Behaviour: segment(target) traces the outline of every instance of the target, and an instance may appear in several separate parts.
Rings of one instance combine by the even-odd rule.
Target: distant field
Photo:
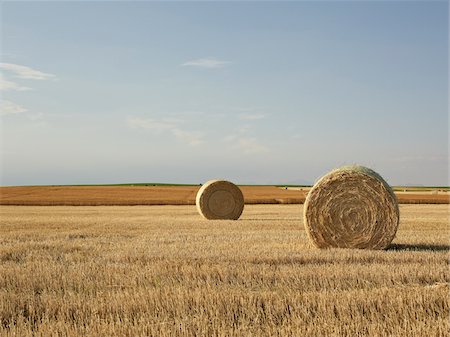
[[[200,186],[184,185],[169,186],[165,185],[149,186],[142,185],[138,186],[126,185],[122,186],[41,186],[19,187],[0,187],[0,205],[107,205],[190,205],[195,204],[195,197]],[[243,192],[246,204],[279,204],[304,203],[309,187],[246,186],[239,186]],[[450,193],[441,189],[427,190],[420,192],[412,192],[403,190],[395,192],[400,203],[415,203],[446,204],[450,202]]]
[[[35,207],[0,206],[0,336],[11,337],[55,336],[82,337],[160,336],[164,337],[225,336],[267,337],[276,336],[321,336],[350,337],[359,336],[432,337],[449,336],[449,218],[448,205],[400,205],[401,222],[395,243],[386,251],[372,251],[339,249],[321,250],[311,247],[303,227],[302,205],[247,205],[239,221],[209,221],[202,219],[192,206]]]

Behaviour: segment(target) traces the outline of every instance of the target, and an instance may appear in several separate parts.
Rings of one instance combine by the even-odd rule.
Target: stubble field
[[[209,221],[201,219],[194,206],[99,206],[95,207],[45,206],[0,206],[0,336],[332,336],[447,336],[449,329],[449,205],[400,205],[401,221],[397,237],[391,247],[385,251],[341,250],[317,250],[310,245],[303,228],[302,205],[246,205],[243,215],[239,221]]]
[[[28,186],[0,187],[0,205],[56,206],[67,206],[136,205],[195,205],[195,198],[200,186],[155,186],[151,185],[135,186],[129,185],[127,186]],[[239,186],[243,193],[246,204],[299,204],[305,202],[309,187],[297,187],[293,188],[270,186]],[[450,195],[448,189],[433,188],[413,189],[402,188],[400,191],[396,191],[398,202],[402,204],[450,204]]]

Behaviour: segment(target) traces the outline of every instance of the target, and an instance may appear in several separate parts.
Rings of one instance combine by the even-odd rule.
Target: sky
[[[199,183],[216,178],[225,179],[241,184],[310,184],[329,171],[342,165],[359,164],[372,168],[393,185],[449,185],[448,58],[449,10],[447,1],[434,1],[234,2],[5,2],[1,3],[0,87],[1,101],[0,185],[15,185],[131,183],[138,182]]]

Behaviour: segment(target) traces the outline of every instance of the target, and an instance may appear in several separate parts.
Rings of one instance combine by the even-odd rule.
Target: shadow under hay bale
[[[399,251],[425,251],[444,252],[450,252],[450,245],[446,245],[426,244],[408,244],[399,243],[395,244],[391,244],[387,249],[388,250]]]

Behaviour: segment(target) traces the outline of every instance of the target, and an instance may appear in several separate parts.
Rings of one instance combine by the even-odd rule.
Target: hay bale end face
[[[221,219],[222,220],[238,220],[242,213],[244,208],[244,198],[242,193],[238,186],[228,181],[222,180],[211,180],[204,184],[199,190],[196,197],[196,204],[198,212],[206,219],[215,220]]]
[[[313,244],[319,248],[349,248],[372,249],[383,249],[387,248],[396,235],[399,221],[399,210],[396,196],[391,188],[380,175],[368,168],[361,166],[346,166],[330,172],[320,179],[309,192],[304,205],[304,222],[306,231]]]

